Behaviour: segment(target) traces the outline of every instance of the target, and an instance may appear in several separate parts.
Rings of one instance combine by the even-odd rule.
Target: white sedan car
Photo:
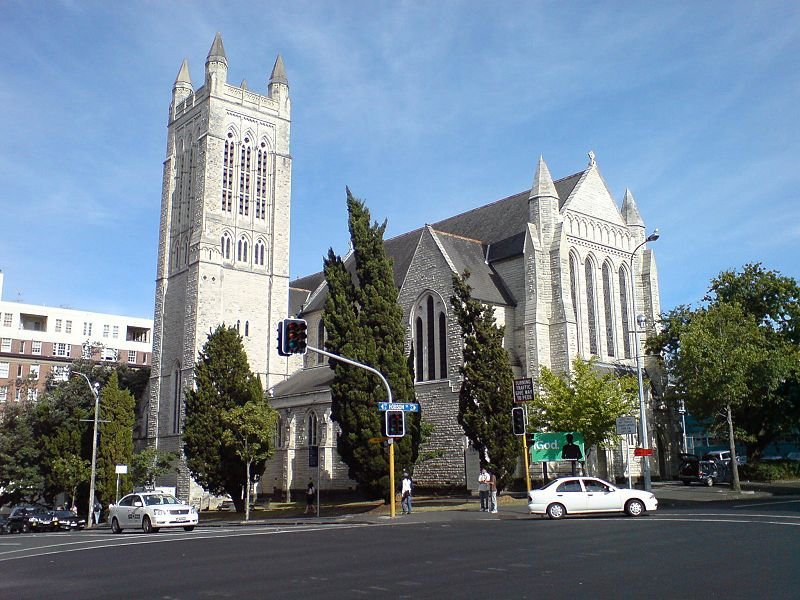
[[[187,531],[192,531],[198,523],[199,517],[197,510],[192,506],[183,503],[171,495],[157,492],[137,492],[124,497],[116,504],[110,505],[108,519],[114,533],[120,533],[123,529],[130,528],[142,529],[146,533],[156,533],[162,528],[171,528],[182,527]]]
[[[530,492],[528,508],[531,514],[547,515],[552,519],[558,519],[570,514],[585,514],[611,512],[624,512],[630,516],[641,516],[644,512],[657,510],[658,501],[652,493],[633,489],[619,488],[601,479],[590,477],[564,477],[552,481],[541,488]]]

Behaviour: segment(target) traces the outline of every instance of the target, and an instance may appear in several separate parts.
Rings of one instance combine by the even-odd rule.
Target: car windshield
[[[71,518],[72,517],[77,517],[76,513],[69,511],[56,511],[55,514],[59,519]]]
[[[180,504],[180,502],[174,497],[170,495],[149,495],[144,497],[145,504],[149,506],[153,505],[170,504]]]
[[[561,482],[558,478],[549,482],[543,486],[537,489],[545,490]]]

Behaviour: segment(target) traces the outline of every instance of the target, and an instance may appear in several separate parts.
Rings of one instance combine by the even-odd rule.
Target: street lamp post
[[[647,421],[644,394],[638,330],[639,326],[639,317],[636,311],[636,289],[634,271],[634,261],[637,251],[648,242],[655,241],[661,236],[656,228],[644,241],[637,245],[631,253],[630,260],[631,296],[631,301],[632,311],[635,318],[634,329],[633,333],[634,337],[634,349],[636,364],[640,417],[640,444],[648,445],[647,430]],[[651,492],[651,478],[649,456],[642,456],[643,464],[643,469],[644,489]]]
[[[92,448],[91,470],[87,522],[87,528],[91,528],[93,523],[95,490],[96,472],[97,440],[98,421],[99,409],[99,390],[100,384],[96,382],[92,384],[87,376],[80,372],[75,372],[71,375],[79,375],[85,379],[93,394],[94,398],[94,410]]]

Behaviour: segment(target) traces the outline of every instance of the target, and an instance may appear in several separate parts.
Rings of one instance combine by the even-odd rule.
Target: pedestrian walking
[[[306,507],[305,514],[315,514],[316,511],[314,509],[316,490],[312,480],[310,480],[307,487],[306,494]]]
[[[484,467],[481,470],[478,479],[478,487],[480,499],[481,511],[483,512],[488,511],[489,507],[488,501],[489,495],[489,475]]]
[[[402,481],[401,482],[401,506],[403,514],[411,514],[412,510],[412,493],[413,483],[411,478],[407,472],[404,472]]]
[[[491,513],[498,513],[497,504],[497,482],[495,474],[491,471],[489,478],[488,486],[489,486],[490,501],[489,504]]]

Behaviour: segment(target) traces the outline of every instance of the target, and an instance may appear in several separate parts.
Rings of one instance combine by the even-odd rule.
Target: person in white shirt
[[[478,478],[478,487],[480,498],[481,511],[484,512],[489,510],[489,505],[488,501],[489,497],[489,485],[490,477],[485,468],[482,468]]]
[[[412,489],[413,483],[411,478],[407,472],[404,472],[401,484],[401,506],[403,514],[411,514],[412,510]]]

